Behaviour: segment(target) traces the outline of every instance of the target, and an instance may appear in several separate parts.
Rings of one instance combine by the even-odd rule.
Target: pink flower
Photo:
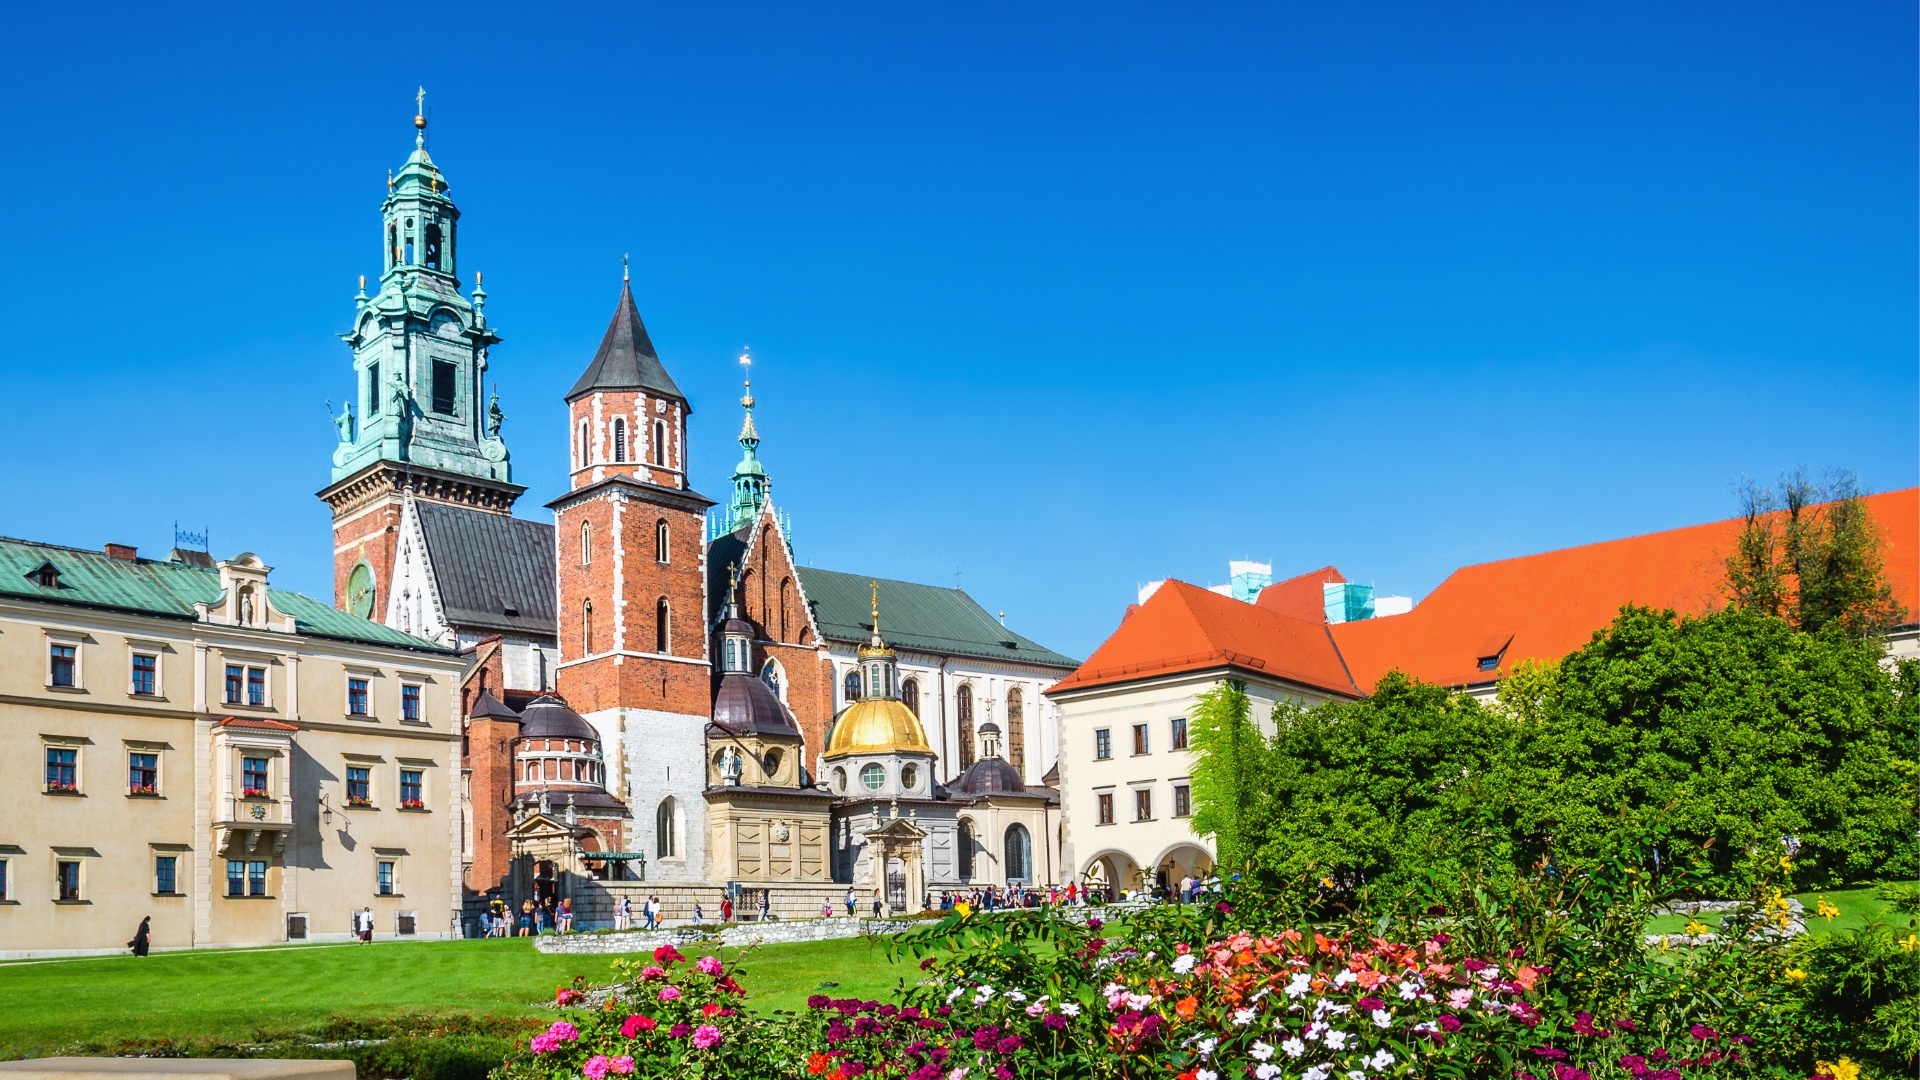
[[[657,1027],[657,1023],[651,1017],[635,1014],[628,1017],[622,1024],[620,1030],[622,1037],[630,1039],[636,1038],[640,1033],[653,1030]]]
[[[606,1055],[596,1054],[589,1058],[582,1068],[583,1073],[587,1080],[604,1080],[610,1070],[610,1060]]]
[[[1448,998],[1449,1007],[1457,1009],[1464,1009],[1470,1005],[1472,998],[1472,990],[1467,988],[1460,988],[1449,991]]]
[[[663,1002],[668,1002],[676,1000],[682,996],[680,991],[675,987],[669,985],[662,988],[658,995],[658,999]]]
[[[684,955],[678,952],[670,943],[657,948],[653,955],[657,962],[668,964],[684,960]]]
[[[662,967],[650,965],[642,970],[640,974],[640,979],[645,980],[665,978],[668,974]]]
[[[724,969],[722,962],[712,955],[708,955],[701,958],[696,965],[696,970],[703,974],[711,976],[717,976],[723,973]]]
[[[695,1047],[703,1050],[710,1049],[718,1044],[721,1040],[721,1031],[713,1025],[701,1025],[693,1033],[692,1040]]]
[[[544,1033],[533,1037],[530,1043],[530,1048],[534,1054],[544,1054],[550,1052],[558,1045],[558,1041],[550,1035]]]
[[[562,1021],[556,1021],[551,1025],[546,1034],[553,1038],[557,1042],[566,1042],[578,1040],[579,1031],[573,1024]]]
[[[612,1073],[623,1075],[629,1075],[635,1072],[635,1060],[629,1056],[619,1056],[611,1059],[609,1063]]]

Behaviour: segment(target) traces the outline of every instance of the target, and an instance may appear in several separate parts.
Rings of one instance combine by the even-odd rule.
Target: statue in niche
[[[253,591],[251,586],[241,588],[238,599],[238,612],[239,622],[243,625],[251,625],[254,620],[254,612]]]
[[[499,439],[504,421],[504,413],[499,404],[499,397],[496,388],[489,401],[487,430],[490,438]]]
[[[340,442],[349,443],[353,442],[354,426],[354,417],[352,404],[349,400],[345,405],[341,414],[333,418],[333,424],[338,430]]]
[[[720,766],[720,770],[723,780],[729,784],[739,784],[743,772],[743,766],[741,757],[737,749],[733,747],[727,747],[723,752]]]

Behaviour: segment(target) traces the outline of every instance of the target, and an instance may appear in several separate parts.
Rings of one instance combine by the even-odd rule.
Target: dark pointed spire
[[[629,282],[623,281],[618,307],[593,360],[565,398],[570,401],[594,390],[643,390],[685,401],[684,396],[661,363],[635,305]]]

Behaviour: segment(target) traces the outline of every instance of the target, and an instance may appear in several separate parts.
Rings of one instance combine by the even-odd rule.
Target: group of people
[[[523,900],[516,914],[502,898],[494,898],[482,912],[480,917],[481,937],[533,936],[550,931],[565,934],[573,931],[574,915],[571,897],[557,900],[548,895],[537,903],[532,899]]]
[[[664,913],[664,906],[657,895],[650,895],[642,904],[641,912],[643,923],[639,928],[646,930],[659,929]],[[622,897],[615,909],[614,929],[619,930],[634,929],[632,897]],[[693,906],[693,922],[698,925],[704,921],[704,909],[696,900]]]

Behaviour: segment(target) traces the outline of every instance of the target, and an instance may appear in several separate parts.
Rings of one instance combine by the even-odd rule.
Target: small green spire
[[[743,456],[733,475],[733,496],[730,503],[727,528],[729,532],[750,526],[757,518],[766,499],[770,481],[766,471],[757,458],[757,448],[760,442],[753,416],[755,401],[751,389],[750,354],[744,350],[739,360],[745,370],[743,396],[740,400],[745,413],[739,441],[743,449]]]

